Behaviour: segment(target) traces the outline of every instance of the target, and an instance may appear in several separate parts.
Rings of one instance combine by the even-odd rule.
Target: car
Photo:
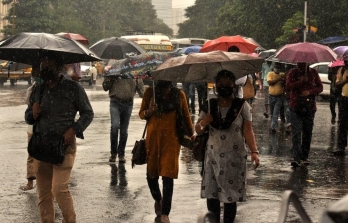
[[[96,79],[97,75],[97,70],[91,62],[82,62],[80,63],[81,67],[81,77],[80,82],[86,82],[90,85],[94,85],[93,84]]]
[[[11,85],[13,86],[19,80],[23,80],[28,82],[28,86],[32,84],[31,72],[32,68],[31,65],[7,61],[3,61],[0,65],[0,86],[2,86],[9,80]]]
[[[328,78],[328,72],[329,68],[328,66],[330,62],[322,62],[318,63],[315,63],[311,65],[310,64],[310,68],[316,69],[318,72],[320,78],[323,85],[323,90],[320,94],[321,97],[326,100],[329,98],[330,94],[330,85],[331,81]]]

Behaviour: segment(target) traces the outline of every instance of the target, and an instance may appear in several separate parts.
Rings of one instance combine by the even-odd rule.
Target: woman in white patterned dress
[[[259,158],[253,131],[252,128],[252,119],[251,106],[242,99],[235,97],[236,88],[234,74],[226,70],[221,70],[217,75],[215,79],[215,84],[218,98],[210,99],[210,111],[202,111],[195,127],[197,133],[201,134],[209,127],[209,137],[205,157],[201,193],[201,198],[207,198],[207,206],[209,211],[215,214],[217,222],[220,222],[220,202],[224,203],[224,222],[234,222],[237,209],[236,201],[245,201],[246,197],[246,169],[247,153],[246,144],[251,152],[251,160],[254,164],[255,169],[259,166]]]

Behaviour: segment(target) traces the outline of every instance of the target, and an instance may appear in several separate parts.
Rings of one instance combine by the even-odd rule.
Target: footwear
[[[168,215],[161,215],[161,223],[170,223],[170,221]]]
[[[301,164],[308,165],[310,165],[310,161],[306,159],[307,160],[301,160]]]
[[[126,161],[125,157],[119,157],[119,163],[126,163]]]
[[[277,131],[277,129],[276,128],[272,128],[270,129],[271,133],[276,133]]]
[[[331,122],[332,126],[333,125],[336,123],[335,118],[336,117],[332,117]]]
[[[109,162],[115,162],[116,160],[116,154],[112,154],[109,159]]]
[[[346,155],[346,154],[345,150],[335,150],[337,151],[333,151],[333,155],[337,156],[341,156]]]
[[[155,201],[154,207],[156,215],[159,216],[161,216],[162,206],[162,201]]]
[[[296,161],[292,161],[291,164],[292,167],[295,168],[299,167],[300,165],[300,161],[298,162]]]
[[[269,114],[265,112],[264,114],[263,112],[263,114],[265,118],[269,118]]]
[[[289,125],[287,125],[286,130],[285,128],[286,133],[291,133],[291,124]]]
[[[28,183],[26,186],[21,186],[20,189],[24,191],[32,190],[34,188],[33,184]]]

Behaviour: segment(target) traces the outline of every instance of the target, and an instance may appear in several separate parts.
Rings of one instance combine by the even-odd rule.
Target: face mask
[[[35,77],[33,78],[35,82],[39,84],[43,83],[43,79],[42,79],[39,77]]]
[[[162,88],[167,88],[171,86],[172,82],[170,81],[158,81],[156,85],[157,87]]]
[[[233,87],[217,87],[217,91],[218,95],[224,98],[230,97],[233,93],[234,89]]]
[[[55,71],[48,68],[45,68],[40,71],[40,76],[44,82],[47,82],[55,79],[56,75],[56,73],[54,72]]]

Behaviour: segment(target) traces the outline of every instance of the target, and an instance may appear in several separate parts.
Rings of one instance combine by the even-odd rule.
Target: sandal
[[[115,162],[116,160],[116,155],[111,155],[109,159],[109,162]]]
[[[24,191],[32,190],[34,188],[33,184],[29,184],[29,183],[25,186],[21,186],[20,189]]]

